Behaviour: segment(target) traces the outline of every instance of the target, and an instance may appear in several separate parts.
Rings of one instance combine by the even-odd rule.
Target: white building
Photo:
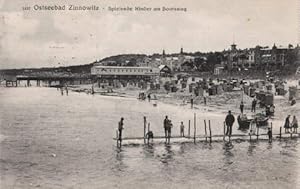
[[[111,66],[93,66],[91,69],[91,75],[98,76],[98,77],[105,76],[158,76],[160,72],[158,68],[146,67],[129,67]]]

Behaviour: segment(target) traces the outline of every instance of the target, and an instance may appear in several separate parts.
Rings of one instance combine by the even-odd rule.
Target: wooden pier
[[[122,137],[120,140],[119,135],[117,130],[116,132],[116,136],[112,139],[117,141],[117,147],[122,147],[122,141],[126,141],[126,144],[143,144],[147,145],[155,143],[164,143],[168,144],[173,143],[191,143],[204,142],[208,143],[217,142],[244,141],[248,141],[252,142],[256,141],[263,140],[271,142],[274,140],[293,139],[300,138],[300,133],[282,133],[282,127],[280,127],[279,133],[273,134],[273,125],[271,122],[270,127],[270,133],[267,132],[263,133],[260,132],[261,128],[257,127],[256,133],[234,134],[230,135],[226,135],[226,126],[224,122],[223,134],[218,134],[212,135],[212,129],[211,122],[212,121],[208,120],[208,127],[207,126],[207,121],[204,119],[204,134],[198,136],[197,133],[196,114],[194,114],[194,122],[193,135],[190,129],[191,129],[191,120],[188,121],[188,132],[186,136],[182,136],[176,135],[169,137],[164,136],[160,135],[154,136],[150,140],[147,136],[146,132],[150,132],[150,122],[147,129],[147,119],[144,115],[144,135],[139,137]]]

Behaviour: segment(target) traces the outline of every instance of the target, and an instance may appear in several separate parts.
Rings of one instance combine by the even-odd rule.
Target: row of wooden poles
[[[200,136],[197,138],[205,138],[205,141],[211,143],[213,135],[212,136],[211,122],[212,121],[208,120],[208,127],[207,126],[207,122],[205,119],[204,121],[204,136]],[[197,126],[196,113],[194,113],[194,129],[193,136],[191,136],[191,120],[188,121],[188,135],[186,136],[182,136],[182,138],[183,138],[193,139],[195,144],[196,143],[197,133]],[[147,119],[145,115],[144,118],[144,134],[143,138],[144,140],[144,144],[146,144],[149,142],[147,136],[147,132],[151,131],[150,130],[150,123],[147,124]],[[252,141],[252,136],[256,136],[256,140],[259,140],[259,136],[268,136],[268,134],[261,134],[259,133],[260,129],[259,127],[256,127],[256,134],[253,134],[249,133],[250,141]],[[226,137],[226,125],[224,121],[223,126],[223,135],[214,135],[214,137],[223,137],[223,141],[225,141]],[[121,147],[121,143],[119,138],[118,131],[116,131],[116,135],[117,145],[119,147]],[[273,128],[272,121],[270,126],[271,130],[271,134],[272,133],[269,139],[271,141],[272,141],[273,135]],[[247,136],[243,134],[237,134],[235,135],[228,135],[229,141],[231,140],[231,136]],[[279,134],[279,139],[283,138],[282,137],[282,127],[280,127],[280,131],[278,135],[277,133],[277,137]],[[292,138],[292,133],[290,133],[290,137]]]

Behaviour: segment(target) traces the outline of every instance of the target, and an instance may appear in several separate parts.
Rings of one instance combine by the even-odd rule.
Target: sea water
[[[174,124],[173,133],[178,135],[180,122],[184,121],[187,130],[188,119],[193,124],[194,112],[197,116],[197,133],[203,133],[203,119],[211,120],[213,134],[223,134],[223,123],[226,113],[209,111],[201,108],[197,110],[186,107],[170,105],[160,103],[155,107],[150,103],[132,98],[108,97],[69,92],[68,96],[62,96],[60,92],[52,88],[0,88],[0,171],[1,175],[0,188],[47,188],[51,189],[62,188],[175,188],[300,188],[300,145],[298,139],[275,141],[271,144],[266,141],[251,142],[247,141],[241,141],[229,143],[215,142],[211,144],[201,143],[179,143],[168,145],[156,143],[152,146],[136,145],[127,145],[118,150],[113,139],[120,117],[124,117],[124,136],[143,136],[143,116],[146,116],[155,135],[163,135],[163,119],[167,114]],[[234,124],[233,133],[241,133]],[[280,126],[273,125],[275,132]]]

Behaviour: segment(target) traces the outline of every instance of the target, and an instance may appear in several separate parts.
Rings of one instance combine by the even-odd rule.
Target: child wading
[[[183,122],[181,122],[180,129],[180,136],[184,137],[184,126]]]
[[[153,141],[154,135],[152,131],[148,131],[146,135],[148,145],[150,140],[150,138],[153,143]]]
[[[171,130],[173,126],[172,122],[170,121],[172,120],[169,120],[167,126],[167,135],[168,143],[170,143],[171,134]]]
[[[267,131],[269,142],[272,142],[272,132],[271,128],[268,128],[268,133]]]
[[[290,115],[288,115],[285,121],[284,128],[285,128],[285,132],[286,134],[289,130],[290,126],[290,119],[289,121]]]
[[[291,125],[291,132],[297,133],[298,123],[296,116],[293,116],[293,119]]]

